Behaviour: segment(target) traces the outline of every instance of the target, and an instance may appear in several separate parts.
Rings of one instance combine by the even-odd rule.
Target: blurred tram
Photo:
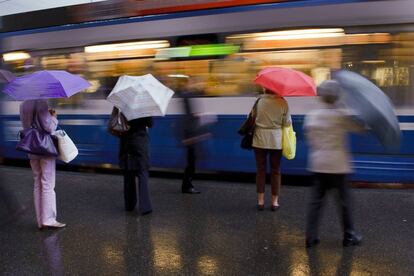
[[[192,100],[200,114],[216,114],[217,122],[209,126],[213,137],[199,144],[198,169],[206,171],[255,172],[253,152],[240,149],[240,137],[236,132],[252,106],[259,88],[251,84],[257,72],[265,66],[282,66],[300,70],[314,78],[317,83],[329,78],[331,69],[345,68],[360,73],[374,82],[389,96],[396,108],[403,135],[401,150],[389,153],[370,135],[356,135],[351,137],[355,171],[354,180],[388,182],[411,182],[414,178],[414,99],[414,1],[315,1],[311,0],[226,8],[138,17],[32,30],[2,34],[4,65],[18,75],[38,70],[64,70],[84,76],[93,84],[91,88],[69,99],[51,100],[52,105],[57,109],[61,127],[67,131],[78,146],[81,155],[72,163],[78,165],[112,167],[117,165],[118,140],[106,132],[106,123],[113,106],[105,100],[120,75],[139,75],[151,73],[172,89],[179,89],[181,75],[190,76],[198,93]],[[182,110],[180,97],[173,97],[166,116],[155,119],[154,127],[150,131],[152,168],[179,169],[184,167],[185,155],[180,136]],[[307,148],[302,128],[305,113],[318,106],[317,98],[288,98],[297,137],[297,156],[293,161],[282,161],[282,174],[306,174]],[[0,122],[2,155],[7,158],[24,158],[23,154],[15,150],[17,132],[21,128],[18,113],[19,103],[3,96]]]

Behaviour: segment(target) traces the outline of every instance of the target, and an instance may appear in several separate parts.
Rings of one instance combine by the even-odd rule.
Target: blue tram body
[[[118,160],[118,139],[108,134],[106,125],[112,107],[103,100],[113,84],[107,76],[113,77],[122,74],[141,74],[149,69],[157,75],[197,71],[203,79],[207,75],[209,96],[193,99],[202,105],[201,112],[215,114],[217,121],[208,127],[213,137],[198,144],[197,168],[204,171],[255,172],[255,164],[252,151],[240,149],[240,137],[237,132],[254,101],[252,94],[255,88],[247,85],[255,75],[248,69],[262,63],[297,68],[319,77],[320,71],[337,66],[369,74],[394,102],[402,131],[402,143],[400,149],[394,152],[387,152],[370,133],[351,136],[350,142],[353,154],[354,180],[382,182],[413,182],[414,176],[414,115],[413,107],[414,103],[414,55],[407,53],[403,45],[414,43],[414,16],[408,11],[414,7],[412,1],[397,0],[393,1],[296,1],[288,3],[222,9],[118,20],[0,34],[4,52],[23,50],[30,52],[35,62],[29,65],[17,62],[7,65],[17,73],[25,73],[26,68],[33,66],[37,69],[68,69],[100,84],[99,93],[91,93],[71,101],[53,102],[59,114],[60,125],[69,134],[79,148],[79,155],[71,164],[86,166],[116,167]],[[83,47],[94,44],[164,38],[173,44],[185,36],[214,34],[219,42],[236,44],[240,42],[242,52],[233,54],[236,58],[229,61],[226,56],[206,57],[173,58],[168,61],[158,60],[153,56],[104,57],[83,55]],[[182,121],[178,99],[173,99],[166,116],[155,118],[153,128],[149,130],[151,139],[151,162],[153,168],[182,170],[185,163],[185,150],[182,145],[180,132]],[[340,27],[344,29],[343,38],[352,42],[322,41],[295,41],[299,47],[288,43],[267,45],[248,39],[263,30],[290,30],[294,28],[316,28]],[[288,99],[297,138],[297,152],[295,160],[282,160],[282,174],[307,175],[307,147],[303,131],[303,123],[306,113],[317,106],[317,99],[294,99]],[[15,150],[20,123],[18,113],[18,103],[4,99],[0,116],[0,148],[1,156],[14,159],[23,159],[26,155]],[[223,69],[231,61],[239,71],[230,73]],[[220,89],[226,92],[214,93]],[[226,77],[232,74],[239,77]],[[242,84],[240,78],[246,79]]]
[[[412,144],[409,142],[414,134],[412,131],[403,131],[402,147],[404,150],[398,153],[385,154],[381,146],[374,137],[367,135],[352,135],[351,143],[355,173],[352,178],[359,181],[390,182],[411,182],[414,175],[414,166],[412,154],[413,149]],[[240,136],[236,133],[246,116],[224,115],[218,117],[217,122],[210,128],[212,138],[203,142],[198,145],[199,154],[196,168],[205,171],[250,172],[255,172],[255,166],[253,152],[240,149]],[[80,154],[71,164],[86,166],[117,166],[118,158],[118,138],[108,134],[104,122],[110,117],[106,115],[93,116],[83,115],[62,115],[58,117],[61,122],[60,126],[67,131],[78,146]],[[175,169],[181,170],[185,164],[185,150],[181,145],[181,140],[177,132],[177,126],[182,122],[178,114],[155,119],[154,126],[150,131],[151,143],[151,163],[154,168]],[[282,160],[282,173],[286,174],[303,175],[307,174],[306,168],[307,156],[307,148],[302,128],[304,117],[293,115],[293,124],[297,137],[297,154],[294,160]],[[24,154],[15,150],[16,140],[11,139],[2,142],[2,152],[4,157],[21,159],[26,158]],[[7,128],[18,130],[15,126],[20,124],[19,118],[15,116],[1,116],[1,129]]]

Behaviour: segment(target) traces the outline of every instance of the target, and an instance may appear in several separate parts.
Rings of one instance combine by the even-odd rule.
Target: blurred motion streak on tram
[[[65,70],[83,76],[93,84],[91,88],[71,98],[50,101],[58,110],[61,125],[69,132],[79,148],[80,156],[73,162],[78,165],[111,167],[117,164],[118,141],[106,133],[106,125],[112,106],[105,100],[120,75],[140,75],[151,73],[173,90],[180,86],[180,75],[191,76],[196,82],[197,96],[191,100],[203,114],[217,114],[218,121],[210,127],[213,138],[200,143],[200,154],[197,166],[200,170],[213,171],[255,172],[255,165],[251,152],[240,149],[240,140],[237,130],[254,102],[258,88],[251,83],[257,72],[267,66],[287,67],[301,71],[313,77],[317,84],[329,78],[331,70],[343,68],[362,74],[376,84],[389,96],[395,107],[403,134],[401,150],[388,153],[372,135],[352,136],[351,140],[354,159],[355,180],[387,182],[411,182],[414,178],[414,136],[414,23],[414,2],[405,0],[387,1],[312,1],[204,1],[167,1],[152,1],[158,6],[142,8],[138,5],[149,5],[149,1],[134,1],[137,7],[128,18],[98,21],[86,24],[77,24],[22,31],[1,33],[3,68],[20,75],[39,70]],[[178,99],[172,99],[165,118],[156,118],[151,134],[152,167],[166,169],[182,169],[185,163],[185,152],[181,145],[179,132],[183,112]],[[306,174],[307,149],[302,129],[304,114],[320,105],[315,97],[288,98],[297,137],[297,156],[293,161],[282,161],[282,174]],[[20,123],[18,115],[18,103],[2,95],[2,112],[0,116],[1,152],[6,158],[25,158],[22,154],[14,150]],[[97,20],[110,18],[111,14],[100,16],[84,10],[75,16]],[[102,6],[114,5],[115,1],[99,2]],[[152,13],[157,15],[140,17],[140,10],[142,14]],[[279,2],[252,5],[252,2]],[[234,7],[236,2],[241,2],[243,6]],[[71,10],[79,10],[80,6]]]

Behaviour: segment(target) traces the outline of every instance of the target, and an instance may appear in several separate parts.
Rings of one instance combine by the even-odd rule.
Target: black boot
[[[358,235],[354,233],[353,234],[345,233],[343,241],[343,246],[346,247],[351,246],[360,245],[362,241],[362,236]]]
[[[200,194],[201,192],[197,190],[193,187],[185,189],[182,189],[182,193],[191,194]]]
[[[186,178],[183,180],[182,187],[182,193],[191,194],[200,194],[201,192],[195,189],[193,185],[192,186],[191,178]]]
[[[314,245],[318,245],[320,243],[320,239],[318,238],[307,238],[305,242],[305,244],[306,248],[310,248],[316,246]]]

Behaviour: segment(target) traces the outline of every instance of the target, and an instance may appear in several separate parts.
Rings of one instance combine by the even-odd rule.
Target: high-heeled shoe
[[[272,210],[270,211],[275,211],[279,209],[281,207],[278,205],[271,205],[270,209]]]
[[[259,211],[263,211],[264,209],[264,204],[257,204],[257,210]]]
[[[148,210],[148,211],[141,212],[141,215],[144,216],[152,213],[153,211],[152,210]]]
[[[40,228],[39,226],[39,230],[54,230],[61,229],[66,227],[66,224],[58,222],[55,223],[51,225],[42,225]]]

